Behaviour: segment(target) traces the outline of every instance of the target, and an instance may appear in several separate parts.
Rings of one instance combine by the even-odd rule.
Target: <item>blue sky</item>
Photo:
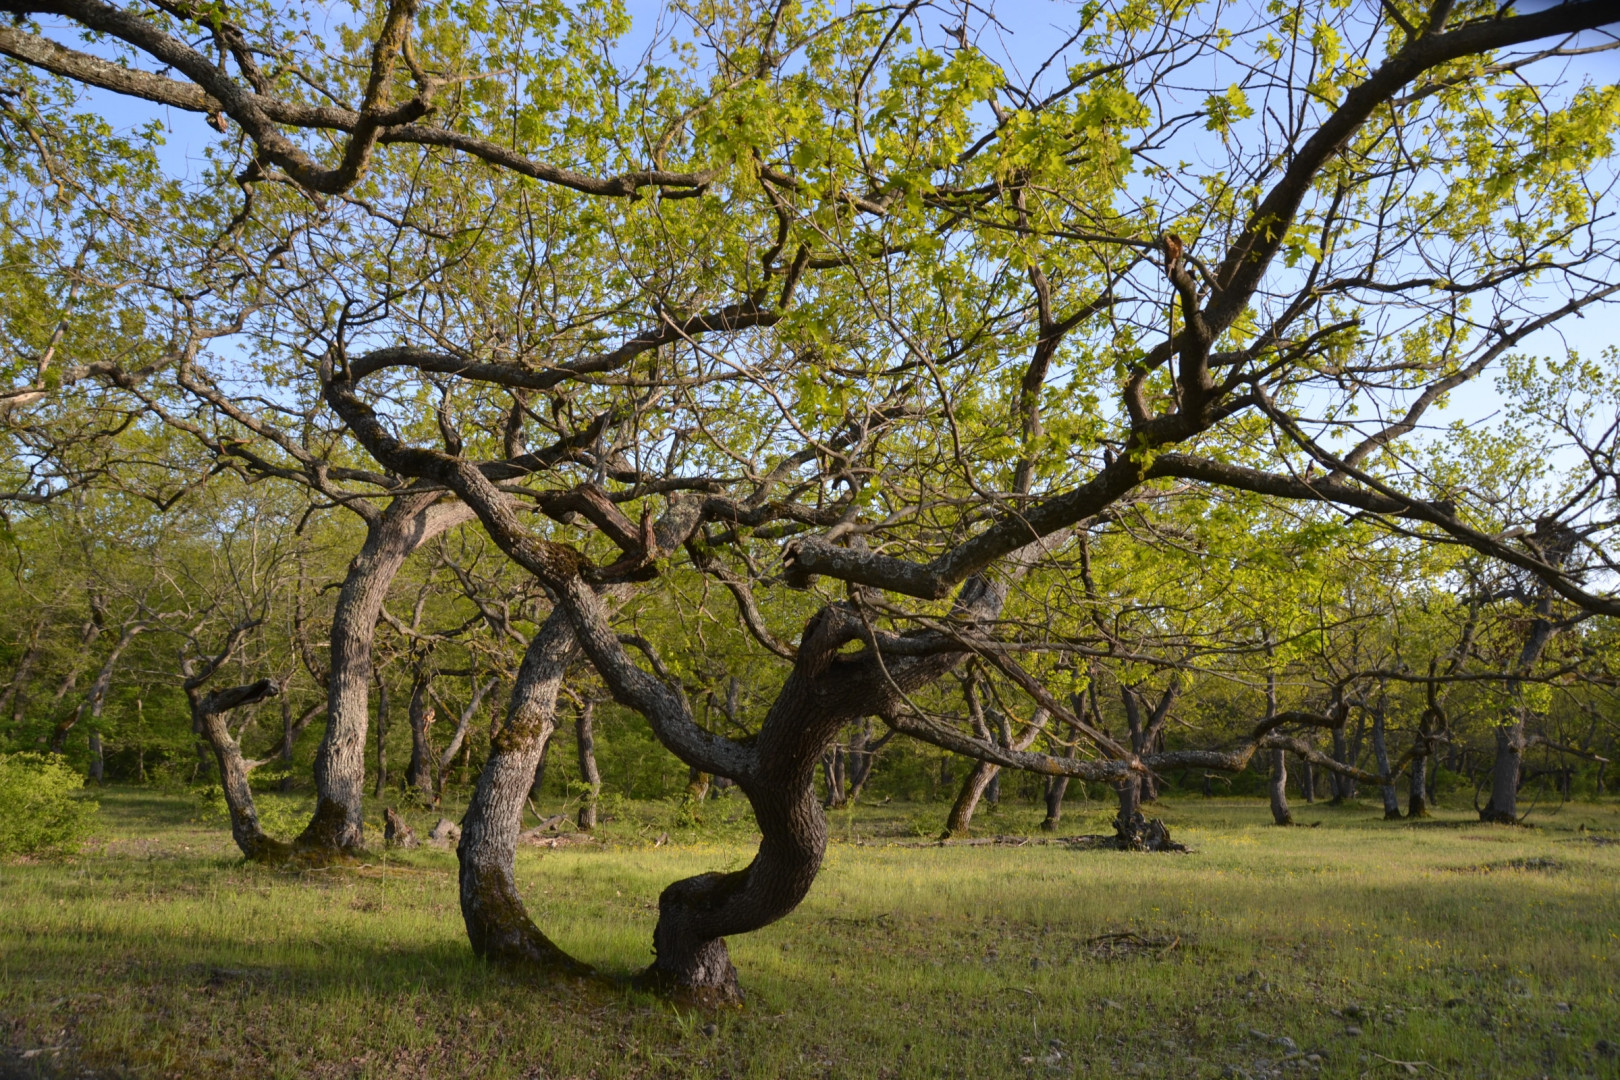
[[[1075,17],[1076,5],[1045,0],[1024,0],[995,7],[993,24],[980,19],[979,45],[1013,71],[1031,73],[1045,60],[1050,49],[1061,43]],[[167,169],[178,176],[196,176],[200,168],[203,148],[218,138],[202,118],[106,93],[90,91],[84,104],[122,127],[132,127],[156,117],[162,120],[169,135],[161,156]],[[1612,309],[1581,319],[1568,320],[1529,339],[1523,350],[1540,355],[1559,354],[1571,347],[1594,359],[1605,347],[1615,344],[1615,327],[1620,319]],[[1455,395],[1440,419],[1478,420],[1495,411],[1499,403],[1489,380],[1482,380]],[[659,5],[651,0],[631,0],[630,7],[636,26],[619,51],[624,61],[632,62],[642,54],[658,20]],[[1569,62],[1566,78],[1607,82],[1620,78],[1620,54],[1611,53]],[[943,38],[941,27],[955,21],[949,8],[925,9],[912,21],[923,35],[937,43]],[[1235,24],[1253,18],[1252,10],[1234,4]],[[1061,73],[1066,65],[1054,64],[1053,73]],[[344,9],[331,8],[335,19]]]

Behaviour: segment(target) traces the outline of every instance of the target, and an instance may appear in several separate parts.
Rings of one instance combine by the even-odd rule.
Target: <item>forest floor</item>
[[[1304,828],[1273,828],[1260,800],[1174,798],[1152,808],[1194,852],[1176,855],[1125,854],[1043,841],[1035,807],[1006,805],[977,819],[982,844],[933,845],[945,806],[884,806],[832,813],[834,840],[816,889],[791,918],[730,943],[750,1001],[745,1009],[706,1015],[610,985],[541,982],[475,960],[458,915],[453,852],[382,853],[355,867],[300,872],[243,865],[222,826],[186,797],[112,788],[102,793],[100,834],[80,855],[57,861],[0,861],[0,1077],[706,1077],[1299,1077],[1306,1078],[1620,1076],[1620,805],[1577,803],[1538,809],[1534,828],[1480,827],[1471,812],[1443,809],[1430,821],[1385,823],[1373,804],[1295,807]],[[659,889],[681,875],[745,865],[754,834],[736,795],[705,804],[698,822],[672,804],[613,803],[598,842],[523,848],[516,874],[536,922],[569,951],[615,976],[646,963]],[[1069,805],[1063,834],[1104,832],[1111,810],[1098,802]],[[266,819],[295,821],[296,802],[268,796]]]

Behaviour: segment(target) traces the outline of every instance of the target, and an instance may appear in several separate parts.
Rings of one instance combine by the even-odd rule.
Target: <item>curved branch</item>
[[[207,57],[138,16],[96,0],[57,0],[51,3],[19,3],[6,5],[11,14],[55,14],[128,43],[189,80],[183,81],[123,67],[12,27],[0,28],[0,51],[31,65],[78,82],[191,112],[230,116],[272,162],[284,168],[295,181],[313,191],[336,195],[352,186],[363,173],[374,144],[437,146],[462,152],[514,173],[591,195],[628,198],[644,187],[699,188],[710,181],[710,174],[640,169],[609,177],[597,177],[537,161],[490,140],[416,122],[433,108],[423,94],[389,110],[379,94],[367,93],[367,108],[358,111],[338,106],[313,106],[286,101],[242,87]],[[325,169],[280,131],[277,124],[301,129],[341,131],[351,136],[338,167]],[[377,43],[371,82],[381,86],[376,74],[397,56],[410,5],[397,3],[389,18],[396,35]]]

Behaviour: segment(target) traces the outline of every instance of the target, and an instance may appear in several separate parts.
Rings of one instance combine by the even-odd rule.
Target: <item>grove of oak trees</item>
[[[998,54],[996,26],[976,5],[693,4],[636,23],[614,3],[478,8],[398,0],[329,17],[326,8],[165,0],[13,2],[0,36],[9,328],[7,503],[21,523],[105,486],[169,514],[223,484],[272,485],[305,503],[263,556],[285,561],[309,520],[358,520],[362,536],[331,606],[328,655],[298,657],[326,695],[313,820],[290,844],[263,835],[229,716],[282,686],[272,674],[211,690],[265,616],[264,565],[212,597],[165,609],[161,574],[120,632],[171,625],[195,728],[216,753],[236,837],[249,858],[358,850],[379,626],[412,652],[414,728],[425,732],[430,634],[388,606],[391,584],[415,553],[438,551],[491,638],[524,643],[462,823],[459,892],[470,941],[479,954],[551,971],[587,971],[528,918],[511,873],[526,797],[559,718],[559,696],[586,669],[695,774],[728,778],[751,804],[762,840],[747,868],[677,881],[663,891],[646,984],[718,1001],[741,994],[724,940],[789,915],[816,880],[828,835],[815,777],[845,732],[871,723],[998,768],[1113,785],[1124,844],[1157,842],[1139,805],[1172,770],[1240,771],[1264,750],[1282,794],[1287,753],[1343,783],[1393,784],[1385,721],[1392,697],[1419,701],[1407,766],[1421,813],[1425,769],[1475,683],[1499,688],[1488,820],[1511,820],[1539,700],[1561,674],[1601,687],[1615,596],[1616,357],[1559,340],[1563,325],[1611,318],[1617,279],[1612,186],[1620,94],[1581,66],[1615,44],[1612,4],[1583,0],[1520,11],[1493,3],[1194,5],[1177,0],[1086,5],[1040,55]],[[671,663],[706,623],[748,636],[746,703],[699,708]],[[1165,732],[1183,682],[1214,671],[1229,680],[1236,738],[1170,748]],[[510,566],[493,591],[455,573],[444,540],[475,526]],[[1379,767],[1363,770],[1333,751],[1355,714],[1372,721]],[[184,171],[164,156],[172,125],[195,151]],[[1117,693],[1127,733],[1109,734],[1099,698]],[[431,764],[421,737],[411,776],[420,789]],[[467,650],[468,694],[487,683]]]

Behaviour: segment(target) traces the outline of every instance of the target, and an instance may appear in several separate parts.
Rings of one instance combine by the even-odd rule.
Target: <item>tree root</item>
[[[1189,850],[1186,846],[1171,839],[1168,828],[1160,818],[1147,819],[1140,811],[1135,811],[1127,818],[1122,815],[1115,818],[1116,842],[1118,849],[1124,851],[1165,852],[1185,852]]]
[[[695,986],[679,980],[653,965],[631,978],[630,985],[634,988],[655,994],[678,1006],[710,1011],[741,1008],[746,1002],[734,966],[726,978],[714,985]]]
[[[245,855],[247,861],[266,867],[306,869],[321,869],[338,866],[358,866],[363,853],[347,849],[307,846],[297,841],[290,843],[275,840],[265,835],[252,844],[253,850]]]

